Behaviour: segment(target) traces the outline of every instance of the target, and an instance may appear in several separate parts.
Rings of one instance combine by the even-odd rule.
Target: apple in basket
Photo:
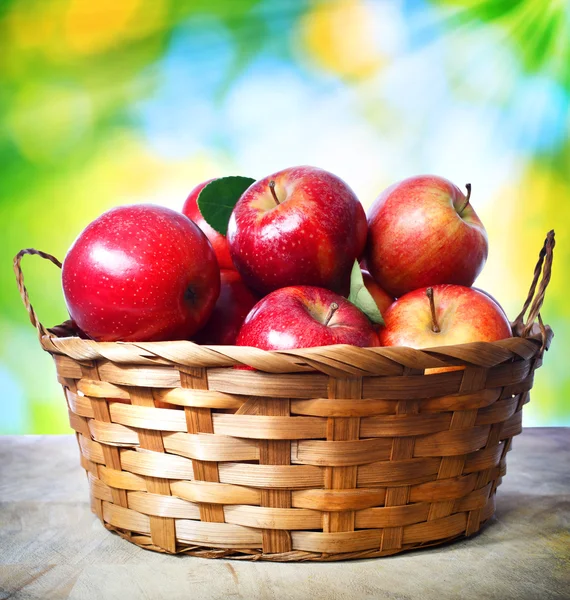
[[[351,269],[355,260],[363,251],[367,233],[366,215],[362,206],[352,190],[343,180],[324,170],[307,166],[286,169],[255,182],[240,197],[231,214],[227,228],[227,237],[233,262],[248,286],[264,294],[283,287],[301,285],[324,287],[340,293],[347,292]]]
[[[471,286],[483,267],[487,258],[488,246],[486,231],[470,203],[471,186],[467,184],[467,196],[447,179],[434,176],[416,176],[392,185],[380,194],[368,211],[369,232],[365,256],[368,269],[375,280],[388,294],[399,297],[413,290],[432,285],[448,283]]]
[[[393,303],[384,314],[385,325],[379,329],[379,338],[382,346],[408,346],[414,348],[423,348],[466,343],[477,341],[491,342],[511,337],[511,327],[502,308],[485,293],[465,286],[443,284],[416,290],[404,295]]]
[[[211,227],[203,217],[197,202],[199,196],[203,189],[215,179],[210,179],[196,186],[189,194],[182,208],[182,212],[196,224],[205,233],[213,247],[220,269],[235,269],[235,268],[230,256],[229,249],[226,237]]]
[[[384,291],[373,278],[367,270],[361,269],[364,284],[374,300],[379,310],[382,315],[394,301],[394,298]]]
[[[218,264],[210,242],[197,225],[181,213],[159,206],[141,204],[111,209],[89,224],[73,243],[64,260],[62,276],[64,296],[70,316],[90,338],[100,341],[145,341],[187,339],[205,324],[215,305],[220,289],[220,277]]]
[[[258,301],[260,297],[255,294],[245,285],[238,272],[234,270],[221,270],[220,275],[221,282],[220,293],[214,309],[207,323],[193,338],[195,342],[206,345],[231,345],[235,344],[237,336],[244,321],[249,312]]]
[[[248,315],[240,331],[237,341],[237,346],[253,346],[267,350],[280,350],[340,344],[349,344],[364,347],[378,346],[377,335],[370,320],[353,304],[343,297],[327,289],[311,286],[293,286],[278,289],[260,300]]]

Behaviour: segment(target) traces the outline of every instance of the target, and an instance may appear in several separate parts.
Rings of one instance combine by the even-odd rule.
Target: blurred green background
[[[545,232],[555,226],[557,233],[555,268],[542,313],[557,335],[537,378],[532,402],[525,409],[525,425],[570,425],[570,372],[565,361],[570,352],[570,312],[566,282],[570,264],[570,4],[565,0],[402,0],[398,1],[180,0],[3,0],[0,4],[0,393],[0,433],[56,433],[69,431],[65,404],[49,355],[41,351],[16,289],[10,261],[19,249],[33,246],[61,257],[82,228],[103,211],[115,205],[150,201],[179,209],[192,186],[212,176],[240,174],[258,178],[290,165],[309,164],[329,169],[347,181],[367,207],[384,187],[406,176],[422,173],[442,174],[460,186],[472,182],[472,203],[489,231],[490,260],[477,283],[498,299],[513,319],[524,300]],[[31,298],[46,327],[67,319],[56,267],[35,257],[23,261]]]

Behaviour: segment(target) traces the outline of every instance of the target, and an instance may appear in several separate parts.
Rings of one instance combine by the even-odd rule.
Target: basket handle
[[[534,271],[533,280],[526,300],[520,313],[513,322],[513,329],[522,328],[521,338],[527,337],[535,321],[538,320],[540,328],[543,342],[541,352],[546,347],[547,341],[546,329],[541,318],[540,312],[544,299],[546,289],[550,281],[553,257],[553,251],[555,244],[555,232],[552,230],[548,232],[542,248],[539,254],[539,258]],[[529,306],[530,308],[525,324],[524,316]]]
[[[24,284],[24,278],[21,266],[21,261],[24,255],[37,255],[50,261],[61,269],[62,263],[56,258],[50,254],[31,248],[20,250],[20,252],[14,257],[13,266],[16,277],[18,288],[24,305],[28,313],[31,323],[37,329],[40,339],[45,335],[50,335],[46,328],[40,322],[33,307],[30,302],[27,289]]]

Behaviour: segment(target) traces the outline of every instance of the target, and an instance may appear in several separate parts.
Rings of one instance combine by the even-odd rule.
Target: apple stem
[[[269,185],[273,198],[276,203],[276,205],[279,205],[280,203],[275,191],[275,181],[271,180],[269,183]]]
[[[465,186],[467,190],[467,195],[466,200],[464,204],[458,212],[460,214],[462,213],[469,204],[471,193],[471,184],[467,183]]]
[[[432,286],[426,289],[426,294],[429,300],[430,304],[431,313],[432,319],[432,331],[435,333],[439,333],[441,330],[438,323],[436,315],[434,296],[433,290]]]
[[[328,325],[332,317],[337,310],[338,310],[339,306],[337,303],[334,302],[330,304],[328,313],[323,324],[326,326]]]

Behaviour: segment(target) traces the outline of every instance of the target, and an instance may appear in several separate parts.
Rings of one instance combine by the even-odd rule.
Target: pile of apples
[[[396,183],[381,193],[366,214],[354,191],[340,178],[322,169],[304,166],[286,169],[257,181],[230,177],[206,181],[190,192],[181,212],[149,204],[117,207],[98,217],[77,237],[64,260],[62,277],[65,300],[78,335],[100,341],[149,341],[189,339],[202,344],[253,346],[268,350],[347,344],[365,347],[398,345],[421,348],[476,341],[494,341],[512,336],[506,313],[490,295],[471,287],[486,262],[488,247],[486,231],[470,203],[470,184],[466,195],[448,180],[434,176],[418,176]]]

